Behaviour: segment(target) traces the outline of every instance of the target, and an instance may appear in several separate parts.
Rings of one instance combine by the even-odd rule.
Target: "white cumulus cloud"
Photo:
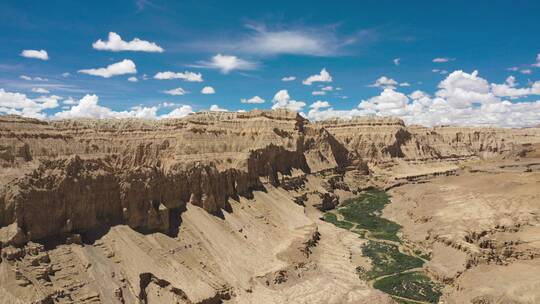
[[[157,107],[134,107],[128,111],[114,111],[107,107],[102,106],[98,104],[99,99],[97,95],[85,95],[78,103],[67,110],[56,113],[52,118],[57,119],[89,118],[103,119],[118,118],[145,118],[149,119],[156,118]]]
[[[486,103],[494,101],[495,97],[491,92],[489,83],[484,79],[478,76],[478,71],[474,71],[470,74],[464,72],[460,70],[459,71],[455,71],[448,75],[447,78],[440,82],[438,86],[440,90],[436,94],[437,97],[443,98],[455,108],[466,108],[475,103]]]
[[[215,89],[213,87],[209,86],[205,86],[201,91],[202,94],[215,94]]]
[[[42,60],[49,60],[49,57],[47,51],[42,49],[43,50],[23,50],[20,54],[22,57],[39,59]]]
[[[53,109],[59,106],[58,101],[59,97],[56,96],[52,97],[46,97],[44,96],[33,100],[29,98],[24,94],[20,93],[8,92],[3,89],[0,89],[0,114],[12,114],[41,119],[46,118],[46,115],[41,111],[48,109]]]
[[[384,115],[400,115],[404,114],[404,109],[408,102],[408,97],[402,93],[394,91],[394,88],[385,88],[380,95],[370,98],[361,102],[358,107],[363,110],[369,113],[380,113]]]
[[[179,79],[190,82],[202,82],[203,80],[202,74],[188,71],[182,72],[176,72],[166,71],[164,72],[159,72],[154,75],[154,79],[162,80]]]
[[[487,80],[479,76],[477,70],[470,73],[455,70],[439,83],[435,96],[417,90],[407,96],[393,88],[385,88],[380,95],[362,101],[356,109],[335,111],[332,107],[321,108],[315,107],[311,109],[307,115],[309,119],[318,120],[332,118],[347,118],[357,116],[393,116],[403,118],[407,124],[420,124],[428,126],[441,125],[461,125],[468,126],[489,125],[507,127],[517,127],[534,126],[540,124],[540,100],[532,101],[511,102],[503,99],[499,95],[520,95],[531,92],[540,92],[540,82],[536,82],[526,88],[518,88],[514,78],[510,77],[502,85],[489,84]],[[527,93],[521,89],[528,89]]]
[[[179,107],[166,114],[160,116],[159,118],[181,118],[193,113],[193,110],[191,106],[187,105],[183,105]]]
[[[301,82],[305,85],[310,85],[316,82],[332,82],[332,77],[328,71],[324,68],[319,72],[321,73],[318,74],[309,76],[309,77],[302,81],[304,82]]]
[[[517,84],[516,80],[514,76],[509,76],[503,84],[497,84],[491,83],[491,89],[494,95],[500,97],[507,97],[514,98],[531,95],[540,95],[540,81],[537,81],[530,86],[532,87],[516,88]]]
[[[210,106],[209,111],[216,112],[225,112],[229,110],[222,108],[221,109],[218,105],[214,104],[215,105],[211,105],[211,108]]]
[[[156,43],[143,40],[136,38],[128,42],[122,40],[121,36],[114,32],[109,32],[108,38],[107,42],[100,39],[96,41],[92,44],[92,47],[97,50],[103,50],[116,52],[123,51],[130,51],[153,52],[162,52],[165,50],[156,44]]]
[[[84,69],[77,71],[80,73],[107,78],[115,76],[129,74],[133,74],[137,73],[136,66],[133,60],[125,59],[121,61],[110,65],[104,68],[90,69]]]
[[[398,82],[391,78],[384,76],[380,76],[372,85],[371,83],[370,87],[387,88],[395,88],[398,84]]]
[[[55,95],[43,96],[33,99],[28,98],[25,94],[19,93],[8,92],[0,88],[0,114],[12,114],[41,119],[62,119],[85,118],[105,119],[116,118],[141,118],[150,119],[173,118],[180,118],[194,112],[190,105],[182,105],[163,115],[157,115],[158,106],[144,107],[146,106],[136,106],[124,111],[115,111],[105,106],[99,105],[99,96],[87,94],[78,101],[70,97],[62,101],[64,110],[51,115],[46,114],[43,110],[51,110],[59,107],[58,101],[63,98]],[[171,102],[169,106],[175,106]]]
[[[253,96],[252,98],[246,99],[241,99],[241,103],[258,104],[264,103],[265,101],[264,99],[258,96]]]
[[[311,104],[309,107],[313,109],[318,109],[330,107],[330,104],[326,101],[320,101],[320,100]]]
[[[134,76],[132,76],[127,79],[129,82],[138,82],[138,78]]]
[[[304,103],[306,102],[293,100],[290,96],[287,90],[279,90],[275,95],[272,100],[273,104],[272,109],[277,109],[282,108],[298,112],[307,104]]]

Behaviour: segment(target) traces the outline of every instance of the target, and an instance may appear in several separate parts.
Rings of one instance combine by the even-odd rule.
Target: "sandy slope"
[[[393,203],[384,210],[384,215],[404,226],[403,231],[404,237],[432,252],[432,259],[426,266],[428,271],[437,278],[448,283],[445,303],[463,303],[471,301],[475,303],[538,303],[540,299],[540,278],[537,274],[540,266],[540,186],[540,172],[526,169],[538,163],[538,158],[519,161],[485,162],[471,165],[469,173],[464,172],[456,176],[441,177],[433,179],[426,183],[405,185],[391,190]]]
[[[379,303],[390,302],[389,297],[369,287],[358,278],[351,260],[352,251],[362,245],[355,236],[317,219],[316,211],[309,217],[304,214],[304,208],[292,202],[286,191],[270,187],[268,192],[256,192],[252,200],[231,201],[232,212],[224,212],[223,219],[210,214],[199,207],[191,206],[182,215],[182,223],[178,236],[174,238],[161,233],[141,234],[126,226],[114,226],[91,245],[60,245],[47,252],[50,262],[33,266],[30,260],[34,256],[26,256],[13,266],[32,278],[40,267],[58,267],[58,271],[47,276],[50,284],[37,280],[36,284],[43,285],[42,290],[33,290],[32,285],[23,286],[14,278],[6,278],[0,290],[3,299],[18,298],[27,301],[39,300],[60,286],[70,286],[66,296],[55,298],[60,302],[137,303],[142,294],[148,303],[202,303],[209,300],[236,303]],[[321,234],[318,243],[306,254],[306,242],[312,239],[317,230]],[[145,283],[141,274],[147,274],[152,278]],[[6,269],[1,274],[8,275],[13,272]],[[9,267],[7,263],[2,263],[1,267]]]

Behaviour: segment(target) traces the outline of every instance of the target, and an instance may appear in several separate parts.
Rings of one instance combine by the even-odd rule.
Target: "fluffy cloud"
[[[286,76],[285,78],[284,76],[281,80],[285,82],[292,81],[296,80],[296,77],[294,76]]]
[[[532,102],[512,103],[508,101],[497,98],[492,98],[489,102],[476,105],[470,102],[471,106],[465,107],[459,106],[457,107],[446,99],[438,97],[433,98],[426,94],[419,94],[417,99],[413,98],[412,102],[408,105],[406,109],[408,113],[401,117],[408,123],[413,123],[427,125],[442,125],[446,124],[459,125],[493,125],[507,127],[516,127],[537,125],[540,121],[540,101]]]
[[[122,40],[121,36],[114,32],[109,32],[108,41],[103,41],[100,39],[96,41],[92,44],[92,47],[97,50],[103,50],[116,52],[123,51],[130,51],[153,52],[164,52],[163,48],[152,42],[141,40],[139,38],[135,38],[128,42]]]
[[[325,86],[320,89],[323,91],[332,91],[334,88],[331,86]]]
[[[213,87],[209,86],[205,86],[201,91],[202,94],[215,94],[215,89]]]
[[[301,82],[305,85],[310,85],[315,82],[332,82],[332,77],[329,73],[324,67],[319,74],[309,76],[309,77]]]
[[[328,102],[324,101],[320,102],[318,101],[313,104],[309,107],[311,108],[308,113],[307,116],[308,119],[317,121],[320,120],[324,120],[334,118],[346,119],[350,119],[357,116],[366,115],[357,109],[347,110],[334,110]]]
[[[181,118],[193,113],[193,110],[191,106],[187,105],[183,105],[175,109],[170,112],[159,117],[160,118]]]
[[[509,76],[506,80],[504,84],[491,84],[491,88],[494,95],[500,97],[506,97],[515,98],[530,95],[540,95],[540,80],[534,83],[528,88],[516,88],[517,84],[514,76]]]
[[[201,61],[194,65],[190,65],[193,67],[202,68],[217,69],[226,74],[234,70],[254,70],[258,68],[258,63],[248,61],[232,55],[226,55],[218,54],[213,56],[210,61]]]
[[[95,95],[85,95],[84,97],[68,110],[57,113],[50,118],[57,119],[88,118],[103,119],[137,118],[152,119],[175,118],[181,118],[193,113],[192,107],[188,105],[183,105],[166,114],[159,116],[157,114],[158,106],[147,107],[137,106],[132,108],[128,111],[114,111],[107,107],[99,105],[99,98]]]
[[[43,94],[47,94],[51,93],[46,89],[42,88],[32,88],[31,91],[35,93]]]
[[[188,71],[182,72],[176,72],[166,71],[164,72],[159,72],[154,75],[154,79],[162,80],[179,79],[190,82],[201,82],[203,81],[202,74]]]
[[[383,77],[378,78],[374,83],[370,85],[371,87],[386,88],[395,88],[398,84],[398,82],[391,78],[385,76],[381,76]]]
[[[138,82],[138,78],[134,76],[132,76],[127,79],[129,82]]]
[[[298,112],[299,111],[307,104],[304,103],[306,102],[293,100],[289,95],[287,90],[279,90],[275,95],[272,100],[274,104],[271,109],[275,109],[284,108],[289,110]]]
[[[309,107],[313,109],[317,109],[326,108],[330,106],[330,104],[326,101],[320,101],[320,100],[311,104]]]
[[[41,97],[33,100],[27,97],[25,94],[8,92],[3,89],[0,89],[0,114],[11,114],[20,115],[28,117],[39,118],[43,119],[47,116],[41,112],[44,110],[58,108],[58,99],[61,98],[57,96],[49,97]]]
[[[468,73],[461,71],[455,71],[440,82],[434,97],[422,91],[415,91],[408,96],[389,88],[384,89],[381,94],[363,101],[354,109],[342,111],[337,111],[330,107],[321,108],[316,106],[310,110],[307,116],[311,119],[316,120],[332,118],[347,118],[357,116],[373,115],[378,116],[396,116],[404,119],[407,124],[420,124],[429,126],[450,124],[455,125],[492,125],[506,127],[516,127],[533,126],[540,123],[540,100],[533,102],[512,102],[502,99],[498,95],[522,95],[524,91],[513,91],[508,89],[513,88],[517,90],[514,78],[510,78],[502,85],[491,85],[476,72]],[[528,90],[540,92],[540,82],[536,81]]]
[[[20,54],[22,57],[39,59],[42,60],[48,60],[49,58],[47,51],[43,50],[23,50]]]
[[[79,102],[68,110],[56,113],[52,118],[59,119],[86,118],[106,119],[115,118],[156,118],[157,107],[135,107],[128,111],[114,111],[109,108],[102,106],[98,104],[99,99],[97,95],[85,95]]]
[[[476,103],[478,104],[494,102],[496,98],[492,92],[491,92],[489,83],[484,79],[478,76],[478,72],[474,71],[470,74],[464,72],[460,70],[459,71],[455,71],[448,75],[448,77],[441,82],[438,86],[440,90],[436,93],[436,96],[444,99],[455,108],[466,108],[471,106]]]
[[[178,88],[167,90],[162,92],[169,95],[178,96],[185,95],[187,93],[183,88],[179,87]]]
[[[368,86],[372,87],[385,88],[390,88],[395,89],[397,85],[398,86],[403,87],[409,87],[410,85],[409,83],[405,82],[399,83],[395,80],[391,78],[384,76],[383,76],[379,78],[372,84]]]
[[[241,99],[241,103],[258,104],[264,103],[265,101],[264,99],[258,96],[253,96],[252,98],[248,99]]]
[[[229,110],[222,108],[221,109],[218,105],[214,104],[215,105],[211,105],[211,108],[210,106],[209,111],[218,112],[225,112]]]
[[[392,60],[394,61],[393,62],[395,66],[399,66],[400,62],[400,58],[396,58]]]
[[[81,99],[77,101],[70,97],[62,102],[64,105],[68,106],[67,110],[61,111],[49,116],[42,111],[58,108],[60,104],[57,102],[63,98],[55,95],[47,96],[41,96],[35,99],[28,98],[25,94],[8,92],[0,88],[0,114],[12,114],[35,118],[44,119],[50,118],[55,119],[90,118],[102,119],[117,118],[143,118],[148,119],[177,118],[184,117],[193,112],[192,106],[184,105],[174,109],[170,112],[160,116],[156,114],[159,107],[155,106],[150,107],[136,106],[127,111],[115,111],[107,107],[100,105],[98,96],[94,95],[86,95]]]
[[[432,61],[432,62],[437,63],[444,63],[446,62],[455,60],[454,58],[442,57],[437,57],[439,58],[434,58]]]
[[[407,96],[402,93],[394,91],[394,88],[385,88],[380,95],[371,98],[367,100],[362,101],[357,107],[361,109],[367,113],[374,114],[379,114],[385,116],[399,116],[405,114],[404,110],[409,100]]]
[[[80,73],[107,78],[114,76],[128,74],[133,74],[137,73],[136,66],[134,62],[128,59],[121,60],[122,61],[109,65],[105,68],[91,69],[84,69],[77,71]]]

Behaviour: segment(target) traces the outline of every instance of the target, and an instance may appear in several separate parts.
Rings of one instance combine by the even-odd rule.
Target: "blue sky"
[[[297,1],[169,1],[147,0],[123,1],[4,1],[0,5],[0,112],[44,118],[60,117],[111,117],[118,116],[159,117],[185,105],[183,113],[208,109],[249,110],[255,108],[268,109],[282,107],[300,111],[313,120],[336,116],[347,117],[361,115],[399,116],[411,123],[434,124],[485,124],[507,126],[526,126],[540,123],[540,81],[540,58],[539,19],[540,1],[453,1],[448,3],[421,1],[337,1],[333,2]],[[156,79],[157,73],[166,72],[200,74],[201,82],[182,79]],[[308,77],[319,74],[323,68],[330,74],[309,85],[303,83]],[[110,32],[121,37],[123,45],[110,43]],[[265,99],[265,103],[241,103],[255,96]],[[95,70],[125,61],[122,66],[113,66],[101,73]],[[202,94],[201,89],[212,86],[214,94]],[[295,77],[294,81],[282,81],[287,76]],[[102,41],[102,47],[96,46],[98,40]],[[127,81],[134,76],[138,82]],[[377,86],[376,80],[384,76]],[[86,96],[83,105],[78,104]]]

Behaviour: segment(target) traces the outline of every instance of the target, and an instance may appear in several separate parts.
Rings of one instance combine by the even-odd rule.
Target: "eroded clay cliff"
[[[297,114],[283,111],[265,112],[260,111],[247,113],[202,113],[178,120],[150,121],[131,120],[115,121],[55,121],[47,123],[35,120],[4,116],[1,121],[2,166],[17,174],[13,176],[7,175],[0,191],[0,226],[16,223],[24,237],[19,239],[36,240],[60,234],[79,233],[94,228],[122,224],[144,231],[170,231],[170,218],[185,209],[188,203],[202,208],[212,214],[219,214],[221,209],[230,209],[226,200],[240,196],[249,197],[253,189],[261,189],[261,178],[269,180],[274,186],[279,184],[281,175],[291,175],[293,170],[308,173],[344,167],[350,162],[348,152],[324,129],[310,124]]]
[[[390,187],[432,174],[451,174],[466,160],[489,158],[517,158],[537,150],[529,148],[540,143],[539,129],[511,129],[406,126],[401,120],[390,118],[360,118],[348,121],[337,120],[311,123],[296,113],[284,111],[253,111],[248,113],[212,112],[197,113],[182,119],[152,120],[74,120],[42,121],[12,116],[0,116],[0,294],[10,303],[49,302],[114,303],[216,303],[230,301],[234,303],[272,302],[277,303],[390,303],[390,298],[358,279],[353,262],[362,258],[358,250],[361,240],[318,219],[321,214],[304,208],[305,203],[326,210],[335,207],[339,200],[369,186]]]

